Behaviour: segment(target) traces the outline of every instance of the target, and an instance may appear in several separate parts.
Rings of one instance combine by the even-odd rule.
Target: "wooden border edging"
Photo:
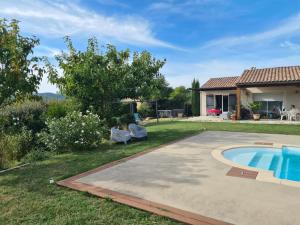
[[[195,225],[232,225],[232,224],[211,218],[190,212],[169,206],[162,204],[146,200],[129,195],[107,189],[101,187],[95,186],[77,181],[79,179],[94,173],[96,173],[114,166],[143,155],[158,149],[175,143],[200,134],[199,133],[183,138],[179,140],[172,141],[166,144],[161,145],[157,147],[154,147],[119,160],[114,161],[99,167],[77,175],[71,177],[57,182],[57,185],[70,188],[75,190],[87,192],[93,195],[103,198],[108,198],[116,202],[130,206],[135,208],[153,213],[162,216],[167,217],[174,220],[188,224]]]
[[[10,168],[3,170],[0,171],[0,174],[3,173],[17,169],[24,167],[30,164],[31,163],[26,163],[24,164]]]

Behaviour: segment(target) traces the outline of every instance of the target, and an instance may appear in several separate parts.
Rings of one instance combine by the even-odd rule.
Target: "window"
[[[221,111],[228,112],[229,104],[229,96],[227,95],[223,95],[223,110]]]
[[[260,112],[261,116],[267,118],[271,119],[275,119],[280,117],[280,110],[282,109],[283,103],[282,101],[255,101],[261,103],[261,107]]]
[[[230,94],[229,97],[229,111],[233,111],[236,110],[236,106],[237,102],[236,95],[234,94]]]
[[[226,112],[235,110],[236,108],[236,95],[234,94],[231,94],[227,95],[207,95],[206,98],[206,104],[207,110],[213,109],[217,109],[223,111],[221,112]]]
[[[254,94],[253,96],[253,100],[256,102],[260,102],[262,106],[260,112],[261,116],[266,118],[275,119],[280,117],[280,110],[282,110],[283,102],[283,94],[281,93],[260,93],[258,94]]]
[[[206,98],[206,104],[207,110],[212,109],[214,109],[214,95],[207,95]]]

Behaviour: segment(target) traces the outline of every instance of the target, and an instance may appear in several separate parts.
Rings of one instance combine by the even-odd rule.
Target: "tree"
[[[164,65],[165,61],[157,60],[151,56],[150,52],[134,53],[130,64],[130,52],[128,49],[124,51],[119,51],[112,45],[107,45],[105,51],[100,53],[98,47],[98,43],[95,38],[89,39],[86,51],[82,52],[75,49],[69,37],[64,38],[68,48],[68,53],[64,52],[56,57],[59,65],[63,72],[62,76],[59,75],[55,67],[48,62],[46,64],[49,74],[49,79],[52,83],[57,85],[62,93],[67,96],[74,98],[80,102],[82,106],[82,111],[91,107],[103,118],[110,118],[112,115],[112,108],[113,104],[121,99],[126,98],[136,99],[143,98],[148,98],[159,86],[159,81],[164,77],[159,73],[160,68]]]
[[[160,92],[168,85],[164,77],[160,72],[160,70],[163,66],[165,64],[165,60],[157,60],[152,57],[151,53],[147,52],[148,51],[144,51],[140,53],[135,52],[133,55],[133,60],[130,66],[130,71],[126,74],[124,86],[126,95],[122,97],[126,97],[136,99],[155,99],[159,98],[162,93]]]
[[[172,102],[172,107],[175,108],[184,108],[184,106],[185,104],[190,102],[190,93],[188,89],[187,89],[183,86],[178,86],[180,87],[176,87],[170,95],[169,100],[173,101]]]
[[[42,60],[40,58],[32,56],[34,47],[39,44],[39,40],[35,38],[25,37],[21,36],[18,21],[14,20],[8,22],[4,19],[0,19],[0,105],[13,100],[19,99],[37,92],[37,89],[41,81],[45,69],[39,67],[38,63]]]
[[[200,96],[199,91],[200,85],[198,80],[194,79],[192,83],[192,112],[193,116],[199,116],[200,114]]]

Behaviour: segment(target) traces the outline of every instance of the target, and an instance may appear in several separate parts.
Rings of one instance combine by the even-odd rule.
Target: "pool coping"
[[[256,180],[266,182],[281,184],[294,187],[300,187],[300,182],[288,180],[286,179],[281,179],[274,177],[273,172],[268,170],[260,169],[239,164],[227,159],[223,156],[223,152],[234,148],[247,147],[255,147],[272,148],[276,151],[282,150],[280,149],[284,146],[296,147],[300,148],[300,146],[294,145],[289,145],[278,143],[268,143],[256,142],[258,143],[251,144],[247,144],[229,145],[220,147],[212,151],[211,154],[215,159],[229,166],[234,167],[241,169],[258,172],[257,177],[256,175]]]

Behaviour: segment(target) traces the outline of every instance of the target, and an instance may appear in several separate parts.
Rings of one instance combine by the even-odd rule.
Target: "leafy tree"
[[[135,99],[156,99],[160,97],[162,93],[160,92],[168,85],[164,77],[160,72],[160,70],[163,66],[165,64],[165,60],[157,60],[152,57],[151,53],[147,52],[148,51],[144,51],[140,53],[135,52],[133,55],[133,62],[131,63],[129,72],[125,76],[125,84],[122,86],[127,90],[124,90],[125,96],[124,97]]]
[[[32,56],[34,47],[39,44],[39,40],[34,37],[33,38],[21,36],[18,21],[14,20],[8,22],[4,19],[0,19],[0,105],[13,100],[23,98],[26,96],[36,93],[44,72],[43,68],[40,68],[38,64],[41,59],[37,57]]]
[[[187,89],[183,86],[178,86],[180,87],[176,87],[170,95],[169,100],[173,101],[172,102],[173,107],[178,108],[184,108],[184,106],[185,104],[190,102],[190,93],[188,89]]]
[[[199,116],[200,114],[200,95],[198,90],[200,87],[199,81],[194,79],[192,83],[192,112],[193,116]]]
[[[88,40],[88,45],[86,51],[82,52],[75,49],[70,38],[66,37],[65,39],[69,52],[56,56],[59,66],[64,71],[61,77],[53,65],[48,62],[46,64],[49,74],[49,79],[52,83],[57,84],[61,92],[66,96],[74,98],[80,102],[84,111],[91,107],[103,118],[110,118],[112,115],[112,108],[113,104],[121,99],[126,98],[136,99],[143,98],[148,98],[160,85],[160,81],[164,77],[159,73],[160,68],[164,65],[165,61],[157,60],[151,56],[150,52],[134,53],[130,64],[130,53],[128,49],[124,51],[119,51],[112,45],[107,45],[105,52],[99,52],[97,40],[94,38]]]

